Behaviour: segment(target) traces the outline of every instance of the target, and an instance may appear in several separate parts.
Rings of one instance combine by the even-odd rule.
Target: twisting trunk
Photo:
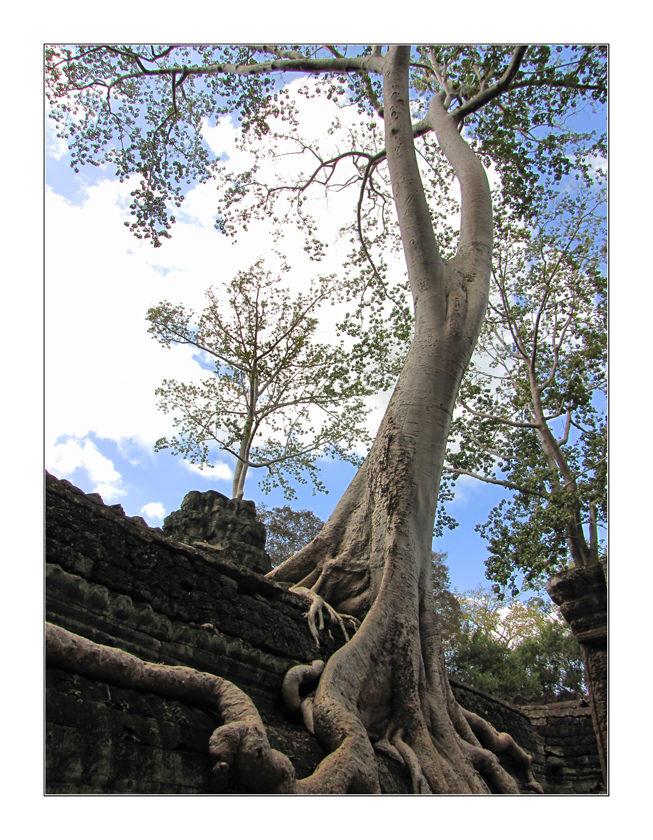
[[[248,469],[250,464],[249,460],[252,443],[258,429],[258,424],[255,425],[255,411],[258,399],[258,374],[256,362],[256,358],[254,358],[253,368],[251,373],[247,416],[243,430],[241,444],[234,474],[232,493],[232,499],[242,499],[244,494],[244,487]],[[258,337],[258,322],[255,335]],[[254,351],[256,355],[257,348],[255,343]]]
[[[243,436],[235,469],[232,490],[232,499],[242,499],[244,491],[244,486],[249,464],[249,455],[253,436],[252,431],[253,422],[252,417],[248,417],[243,432]]]
[[[439,100],[433,102],[432,113],[438,140],[457,174],[462,190],[462,223],[458,254],[448,263],[439,254],[419,174],[412,138],[408,93],[409,48],[395,46],[385,56],[384,95],[388,163],[415,307],[415,336],[370,454],[319,536],[269,576],[293,582],[306,597],[330,602],[333,608],[363,621],[355,636],[328,661],[315,696],[313,714],[315,732],[331,752],[313,775],[301,783],[310,792],[378,791],[372,743],[406,763],[416,792],[488,793],[492,790],[518,792],[518,786],[484,745],[494,743],[468,722],[470,717],[455,702],[446,677],[431,592],[430,565],[432,530],[449,427],[461,378],[471,356],[483,318],[488,295],[492,238],[491,200],[485,172]],[[528,773],[530,759],[512,743]]]
[[[233,760],[250,768],[252,757],[261,756],[256,789],[271,792],[338,793],[380,791],[374,750],[384,752],[405,765],[415,793],[519,793],[520,787],[496,756],[504,752],[523,776],[526,787],[542,792],[532,775],[531,760],[508,735],[497,733],[488,723],[461,708],[454,698],[446,674],[431,585],[431,540],[440,480],[452,414],[462,377],[476,344],[488,299],[492,244],[492,209],[488,182],[481,163],[463,139],[442,98],[432,100],[428,118],[461,186],[461,230],[456,257],[446,262],[439,252],[417,165],[409,104],[409,47],[391,47],[383,60],[387,159],[415,309],[415,333],[405,364],[369,455],[318,537],[268,576],[293,583],[295,591],[312,601],[308,620],[315,634],[322,615],[357,627],[355,634],[324,666],[313,702],[299,697],[297,684],[305,670],[319,671],[320,662],[292,674],[286,687],[294,709],[300,708],[306,723],[329,752],[311,776],[297,782],[289,763],[269,748],[257,716],[224,683],[154,666],[54,634],[53,655],[67,657],[81,644],[84,661],[96,665],[142,677],[142,684],[176,692],[182,682],[196,683],[199,692],[215,694],[231,719],[211,736],[211,750],[219,777]],[[247,462],[240,460],[239,484]]]

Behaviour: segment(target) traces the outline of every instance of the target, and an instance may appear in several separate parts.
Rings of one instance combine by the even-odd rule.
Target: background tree
[[[544,626],[537,637],[524,639],[514,650],[518,666],[526,670],[527,674],[537,679],[537,692],[541,694],[570,692],[576,697],[586,692],[583,657],[579,643],[562,620],[557,620]]]
[[[437,618],[438,628],[445,646],[448,639],[458,636],[462,631],[463,613],[461,609],[459,598],[452,592],[448,566],[446,565],[447,553],[432,551],[433,563],[432,572],[433,596]]]
[[[149,331],[163,346],[190,345],[199,349],[207,375],[201,384],[165,380],[157,390],[160,410],[173,415],[180,434],[156,441],[155,450],[169,449],[194,464],[211,467],[210,452],[215,445],[236,459],[232,496],[241,499],[249,467],[268,470],[261,484],[265,491],[280,485],[289,499],[297,495],[288,481],[288,475],[303,483],[307,473],[317,489],[324,489],[317,475],[317,457],[329,455],[357,464],[361,459],[353,452],[355,443],[370,440],[364,427],[367,411],[361,398],[367,391],[341,346],[314,343],[318,306],[333,290],[332,278],[325,278],[294,298],[258,262],[248,272],[241,272],[220,291],[206,290],[208,305],[200,315],[165,301],[148,310]]]
[[[599,561],[607,513],[607,457],[606,380],[607,326],[605,262],[606,237],[605,198],[601,190],[568,193],[557,202],[537,213],[528,227],[512,225],[508,214],[499,220],[489,307],[474,357],[461,386],[446,465],[451,485],[460,474],[515,491],[510,500],[499,503],[480,530],[489,543],[488,578],[518,594],[518,574],[526,588],[540,588],[552,573],[571,562],[580,567]]]
[[[450,675],[459,681],[511,701],[518,695],[527,698],[566,691],[576,694],[583,692],[583,664],[579,645],[555,607],[538,596],[525,602],[515,599],[501,599],[491,590],[481,587],[455,596],[459,604],[461,620],[452,633],[443,634],[445,658]]]
[[[257,516],[266,526],[266,550],[271,559],[273,568],[277,566],[311,541],[320,531],[325,523],[310,510],[293,510],[288,504],[281,507],[269,508],[260,502],[257,506]]]
[[[522,587],[540,589],[554,572],[571,564],[577,568],[593,566],[606,559],[607,495],[607,314],[605,195],[600,183],[570,188],[557,200],[536,208],[527,225],[515,224],[509,211],[499,215],[489,307],[473,360],[460,389],[458,407],[445,467],[449,484],[441,498],[449,495],[454,478],[463,474],[513,491],[512,498],[501,501],[478,529],[488,542],[487,573],[499,592],[507,586],[513,595]],[[581,639],[594,724],[604,771],[607,748],[607,660],[597,646]],[[605,598],[597,598],[598,624],[604,624]],[[606,584],[599,572],[604,593]]]
[[[527,218],[532,197],[541,199],[565,173],[589,174],[591,154],[604,150],[604,139],[574,129],[574,116],[585,101],[606,102],[606,49],[599,47],[447,47],[369,46],[349,56],[343,47],[240,47],[89,47],[48,49],[48,88],[55,118],[62,122],[78,109],[63,131],[70,138],[74,164],[104,160],[115,164],[120,178],[136,172],[140,185],[133,193],[134,231],[159,245],[175,219],[168,205],[181,202],[184,182],[208,179],[216,170],[201,143],[201,123],[235,111],[241,120],[244,140],[261,155],[274,154],[279,135],[271,126],[279,115],[311,167],[291,183],[259,184],[254,170],[229,179],[217,225],[230,234],[257,212],[277,223],[291,204],[313,254],[320,255],[320,243],[305,204],[308,188],[334,184],[343,164],[351,168],[337,186],[358,186],[358,208],[351,228],[359,233],[361,278],[349,275],[351,293],[389,303],[399,325],[410,303],[385,281],[381,244],[404,249],[415,328],[400,376],[369,455],[318,537],[269,574],[311,601],[311,612],[334,608],[362,622],[354,637],[325,664],[312,706],[313,728],[329,753],[310,777],[295,784],[289,762],[258,780],[272,790],[330,793],[379,791],[374,749],[385,751],[406,765],[415,792],[456,793],[519,792],[493,753],[503,743],[487,723],[459,707],[446,681],[432,593],[432,532],[449,428],[461,379],[473,352],[487,307],[493,239],[492,200],[483,162],[493,162],[515,214]],[[327,76],[318,93],[361,110],[361,130],[347,134],[329,130],[319,145],[303,141],[297,111],[273,78],[278,71]],[[440,214],[451,205],[436,198],[454,178],[460,187],[460,228],[455,242]],[[527,755],[510,743],[511,754],[522,762],[527,784],[536,789]],[[431,176],[421,179],[418,152]],[[238,761],[232,750],[221,761]]]

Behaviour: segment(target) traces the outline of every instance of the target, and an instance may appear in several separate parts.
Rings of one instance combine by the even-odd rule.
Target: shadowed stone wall
[[[603,778],[590,706],[586,700],[575,700],[550,704],[522,706],[522,711],[527,715],[544,744],[546,791],[557,794],[588,794],[605,793]]]
[[[566,569],[554,575],[547,584],[547,591],[554,602],[558,605],[580,646],[586,674],[589,680],[591,713],[595,732],[599,733],[598,741],[599,757],[604,778],[607,778],[607,754],[608,750],[607,735],[608,718],[607,705],[608,684],[607,669],[607,582],[602,564],[598,562],[584,567]]]
[[[150,529],[140,517],[126,517],[120,505],[105,506],[96,494],[86,495],[66,481],[46,475],[46,620],[100,644],[116,647],[147,661],[190,667],[229,679],[255,701],[272,745],[289,756],[300,779],[310,774],[325,755],[321,746],[282,705],[281,683],[289,667],[318,658],[326,659],[346,641],[335,625],[318,649],[306,625],[306,601],[238,562],[233,544],[227,546],[215,519],[210,529],[174,532],[196,544],[192,545],[166,536],[160,528]],[[211,793],[208,741],[213,730],[222,723],[216,712],[144,692],[120,688],[56,668],[46,669],[46,792],[51,793]],[[507,731],[534,757],[536,776],[547,792],[584,792],[580,762],[573,758],[575,773],[553,775],[549,759],[568,761],[574,738],[570,734],[562,756],[546,748],[551,731],[529,708],[524,710],[455,683],[452,688],[463,706],[487,718],[498,730]],[[410,793],[410,783],[405,769],[384,755],[376,758],[384,793]],[[228,793],[250,792],[234,772],[229,780]],[[255,527],[249,532],[255,549],[262,549],[260,535]],[[209,499],[212,508],[228,509],[221,499]],[[220,548],[208,544],[207,538],[220,541]],[[197,512],[197,498],[187,508]]]
[[[497,730],[509,732],[522,748],[532,756],[534,774],[547,794],[604,794],[605,789],[590,707],[587,700],[577,700],[517,705],[499,699],[450,679],[454,695],[463,707],[491,721]],[[514,770],[509,762],[503,761],[507,769]]]

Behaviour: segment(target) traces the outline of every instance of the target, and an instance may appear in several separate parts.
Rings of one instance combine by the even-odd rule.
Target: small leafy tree
[[[194,464],[210,467],[210,450],[216,446],[236,458],[232,498],[241,498],[249,467],[268,470],[261,482],[264,492],[281,485],[287,498],[296,496],[288,477],[305,484],[307,472],[317,490],[325,489],[318,478],[317,456],[338,457],[357,465],[361,461],[354,451],[355,442],[369,440],[364,425],[367,413],[362,397],[368,392],[342,347],[313,342],[317,323],[316,310],[332,290],[334,278],[323,278],[310,286],[310,290],[292,297],[259,261],[247,271],[241,272],[219,292],[209,288],[206,293],[208,304],[201,315],[166,301],[148,310],[149,332],[165,347],[188,344],[198,349],[207,372],[201,384],[164,380],[156,392],[160,396],[159,409],[172,415],[179,434],[156,441],[155,450],[169,449]]]
[[[506,645],[513,645],[524,639],[539,635],[543,628],[553,620],[556,614],[553,605],[536,596],[524,602],[514,598],[507,600],[493,590],[480,586],[457,595],[462,613],[462,623],[463,633],[468,636],[474,632],[479,631]]]
[[[288,504],[281,507],[269,508],[260,502],[257,506],[257,516],[266,526],[266,550],[271,559],[273,568],[277,566],[311,541],[319,532],[325,523],[309,509],[293,510]]]
[[[577,695],[585,691],[583,660],[578,642],[562,621],[552,621],[542,627],[537,637],[524,639],[514,650],[514,658],[518,668],[537,680],[539,694],[569,691]]]
[[[458,639],[456,644],[446,652],[445,657],[449,675],[456,680],[497,697],[511,700],[518,695],[530,696],[537,693],[537,682],[533,679],[526,679],[522,670],[515,667],[514,652],[505,644],[479,629]]]
[[[449,572],[446,562],[448,556],[446,552],[433,551],[432,581],[433,585],[433,596],[436,608],[438,627],[443,640],[459,635],[462,628],[463,615],[459,600],[451,590]]]

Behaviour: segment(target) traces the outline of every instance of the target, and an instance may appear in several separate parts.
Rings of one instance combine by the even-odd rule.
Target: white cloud
[[[56,160],[60,160],[68,151],[68,145],[63,139],[57,136],[57,130],[56,126],[52,120],[46,118],[45,125],[46,154]]]
[[[470,495],[474,493],[482,482],[467,475],[459,475],[456,482],[456,490],[454,498],[447,505],[451,507],[466,507],[470,500]]]
[[[234,476],[233,471],[227,463],[219,461],[214,462],[211,466],[207,466],[203,469],[200,465],[193,464],[186,460],[183,460],[183,465],[190,471],[200,476],[204,479],[209,481],[214,480],[232,481]]]
[[[163,348],[147,333],[146,310],[164,299],[198,310],[204,308],[204,289],[233,277],[263,255],[272,272],[279,262],[270,234],[269,220],[252,221],[235,243],[212,228],[218,196],[213,182],[191,189],[169,239],[158,250],[135,239],[125,226],[133,183],[105,180],[86,188],[84,203],[78,207],[48,188],[46,192],[46,438],[51,444],[63,435],[81,439],[91,434],[118,442],[122,452],[132,464],[151,456],[156,439],[174,433],[171,416],[159,412],[154,391],[164,378],[193,383],[203,376],[188,347]],[[333,273],[341,275],[344,256],[351,246],[336,240],[342,222],[353,219],[358,190],[335,192],[325,202],[323,192],[310,198],[319,233],[334,240],[322,262],[312,262],[304,251],[303,233],[291,225],[279,247],[288,257],[293,269],[283,277],[291,291],[305,290],[309,278]],[[326,130],[338,108],[318,98],[300,101],[302,135],[329,140]],[[250,166],[246,154],[236,149],[236,129],[226,120],[215,129],[206,128],[206,136],[217,153],[226,152],[234,169]],[[326,307],[321,314],[317,340],[328,341],[335,324],[351,306]],[[370,420],[370,432],[375,432],[390,394],[370,398]],[[209,479],[230,480],[232,472],[226,464],[200,474]],[[338,115],[345,124],[359,119],[351,107]],[[405,270],[401,256],[390,261],[396,278]],[[297,165],[300,159],[293,155],[282,158],[281,167]],[[275,164],[263,162],[259,175],[265,179]]]
[[[94,487],[93,492],[99,493],[102,499],[105,504],[111,504],[116,502],[120,498],[128,494],[124,489],[123,489],[111,483],[101,483]]]
[[[140,512],[146,517],[148,521],[153,519],[162,522],[166,512],[164,506],[159,502],[150,502],[142,507]]]
[[[91,440],[78,440],[70,438],[64,442],[50,445],[46,453],[46,468],[58,477],[73,475],[77,469],[82,469],[86,471],[91,482],[95,484],[93,491],[101,495],[105,503],[112,503],[127,493],[122,487],[122,476],[115,468],[112,461],[103,455],[99,451]]]

